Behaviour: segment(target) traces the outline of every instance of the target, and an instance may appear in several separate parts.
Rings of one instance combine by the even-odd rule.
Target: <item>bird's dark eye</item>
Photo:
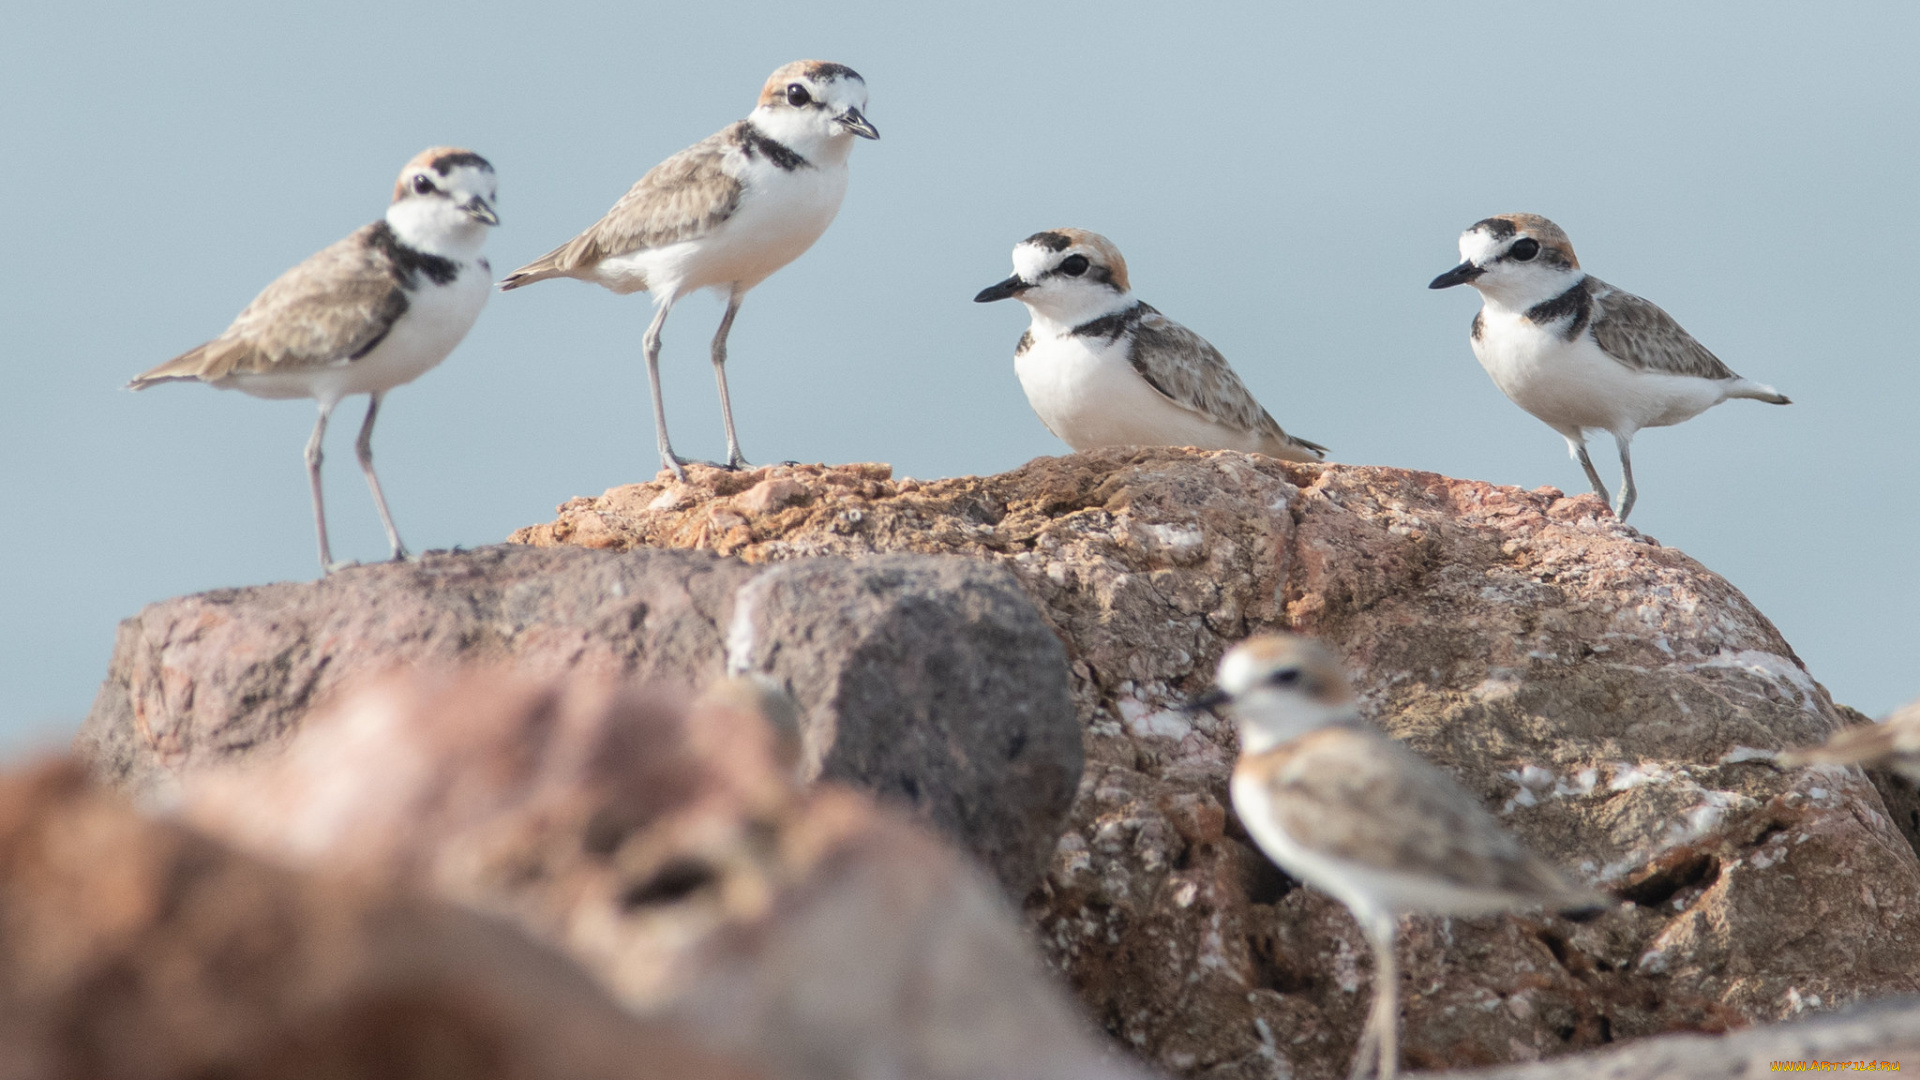
[[[1298,682],[1302,673],[1296,668],[1282,668],[1271,673],[1266,680],[1269,684],[1280,686],[1290,686]]]
[[[802,107],[808,105],[812,100],[807,90],[801,84],[795,83],[788,86],[786,92],[786,98],[789,105],[795,107]]]
[[[412,187],[415,194],[426,195],[433,194],[438,190],[428,177],[423,174],[414,176]]]
[[[1089,261],[1085,256],[1076,254],[1069,257],[1060,264],[1059,271],[1069,276],[1077,277],[1085,274],[1090,265]]]
[[[1509,252],[1509,256],[1518,261],[1530,261],[1537,255],[1540,247],[1537,241],[1531,238],[1522,238],[1513,245]]]

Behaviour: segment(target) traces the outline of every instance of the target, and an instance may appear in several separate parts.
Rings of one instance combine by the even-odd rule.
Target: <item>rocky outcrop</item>
[[[781,733],[763,720],[758,687],[727,684],[688,708],[659,692],[577,672],[560,681],[472,670],[466,673],[399,673],[310,717],[283,754],[249,768],[189,774],[181,804],[186,820],[268,857],[341,870],[391,886],[417,885],[513,920],[580,959],[631,1008],[797,1080],[898,1076],[904,1080],[1124,1080],[1141,1074],[1109,1053],[1045,970],[1015,911],[992,882],[923,831],[836,784],[796,785]]]
[[[98,774],[123,788],[161,801],[182,774],[241,761],[281,746],[311,710],[340,687],[392,667],[507,662],[526,670],[620,675],[699,690],[728,673],[762,675],[788,690],[798,702],[803,776],[843,780],[909,806],[979,855],[1018,896],[1044,872],[1080,775],[1082,750],[1061,646],[1007,572],[972,560],[907,557],[799,560],[769,569],[695,552],[608,553],[504,547],[338,571],[319,582],[216,591],[155,604],[121,625],[109,674],[76,744]]]
[[[574,966],[494,920],[333,874],[300,874],[262,863],[185,829],[140,818],[122,799],[94,788],[76,765],[51,763],[0,776],[0,1077],[135,1080],[378,1078],[748,1080],[751,1071],[697,1047],[658,1022],[630,1018]]]
[[[1920,1059],[1920,999],[1908,998],[1879,1002],[1832,1016],[1743,1031],[1719,1037],[1680,1035],[1646,1039],[1622,1048],[1520,1066],[1445,1075],[1454,1080],[1752,1080],[1784,1072],[1847,1073],[1897,1073],[1906,1064]]]
[[[884,467],[779,467],[738,474],[692,468],[688,485],[661,479],[564,504],[556,521],[516,533],[522,544],[615,549],[701,548],[764,564],[814,556],[906,552],[972,555],[1008,568],[1066,644],[1089,764],[1048,876],[1026,904],[1050,957],[1109,1031],[1153,1061],[1185,1076],[1343,1075],[1368,997],[1364,944],[1339,906],[1286,880],[1252,849],[1226,803],[1234,733],[1214,717],[1183,712],[1224,647],[1260,628],[1287,627],[1325,639],[1348,659],[1369,715],[1479,793],[1536,850],[1632,902],[1584,927],[1545,917],[1413,921],[1402,937],[1407,1061],[1424,1068],[1548,1057],[1666,1031],[1718,1031],[1920,988],[1920,863],[1857,770],[1774,771],[1770,751],[1821,741],[1842,722],[1833,704],[1766,618],[1724,579],[1619,522],[1593,497],[1503,488],[1395,469],[1286,464],[1251,455],[1143,448],[1042,459],[1002,476],[895,482]]]

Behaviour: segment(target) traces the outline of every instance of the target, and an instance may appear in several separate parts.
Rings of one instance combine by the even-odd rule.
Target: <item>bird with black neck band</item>
[[[1215,687],[1196,704],[1224,710],[1238,728],[1240,751],[1229,785],[1233,810],[1259,849],[1291,876],[1338,899],[1355,917],[1374,954],[1373,1001],[1355,1055],[1351,1076],[1390,1079],[1398,1072],[1399,980],[1394,941],[1403,915],[1480,916],[1536,907],[1549,908],[1579,922],[1597,916],[1615,901],[1571,880],[1530,852],[1465,787],[1412,750],[1362,721],[1355,693],[1339,660],[1323,644],[1285,633],[1252,637],[1229,650],[1219,663]]]
[[[479,254],[490,227],[499,224],[495,170],[482,156],[461,148],[435,147],[416,156],[400,171],[386,215],[295,266],[264,289],[220,336],[134,378],[128,388],[138,390],[169,381],[197,381],[263,398],[313,398],[320,412],[305,451],[322,573],[334,570],[321,484],[322,442],[332,411],[345,397],[367,393],[370,403],[356,443],[357,458],[374,498],[395,561],[407,556],[373,465],[371,437],[384,395],[438,365],[467,334],[491,293],[491,265]]]
[[[706,287],[725,293],[728,302],[710,349],[727,442],[727,469],[746,465],[734,424],[726,372],[728,335],[747,292],[809,249],[836,216],[847,188],[849,155],[855,138],[879,139],[878,131],[866,117],[868,90],[860,74],[838,63],[804,60],[779,67],[764,83],[757,105],[746,118],[672,156],[646,173],[600,220],[573,239],[508,275],[499,285],[503,291],[564,276],[598,284],[618,294],[651,291],[656,311],[642,338],[661,465],[684,482],[686,460],[672,450],[658,375],[663,326],[678,299]]]
[[[1740,377],[1654,303],[1603,282],[1583,271],[1565,232],[1545,217],[1517,212],[1485,219],[1472,225],[1459,239],[1461,262],[1429,283],[1433,290],[1471,283],[1484,301],[1472,324],[1469,341],[1478,361],[1508,398],[1561,434],[1602,502],[1612,501],[1586,450],[1589,431],[1606,431],[1614,438],[1623,471],[1615,515],[1624,522],[1638,500],[1629,449],[1638,430],[1681,423],[1730,398],[1746,398],[1784,406],[1791,402],[1772,387]]]
[[[1107,238],[1082,229],[1060,228],[1035,233],[1013,248],[1013,275],[975,295],[976,303],[1016,298],[1030,311],[1030,325],[1015,347],[1015,369],[1030,404],[1045,426],[1076,451],[1112,446],[1158,445],[1248,451],[1298,463],[1324,460],[1326,447],[1289,435],[1257,401],[1219,351],[1201,337],[1132,295],[1126,260]]]

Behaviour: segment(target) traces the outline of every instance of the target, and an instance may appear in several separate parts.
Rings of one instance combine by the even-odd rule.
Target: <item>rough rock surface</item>
[[[1402,939],[1404,1046],[1411,1067],[1519,1062],[1667,1031],[1718,1031],[1920,987],[1920,864],[1862,774],[1851,770],[1773,771],[1767,752],[1822,740],[1843,721],[1774,627],[1729,582],[1616,520],[1594,497],[1511,489],[1397,469],[1287,464],[1252,455],[1138,448],[1043,459],[996,477],[893,481],[885,466],[779,467],[738,474],[691,468],[689,485],[664,478],[565,503],[557,521],[515,533],[522,544],[610,549],[699,547],[762,563],[815,555],[908,552],[975,555],[1010,568],[1067,645],[1088,761],[1070,824],[1027,908],[1052,958],[1108,1030],[1168,1069],[1198,1078],[1343,1075],[1363,1016],[1369,977],[1362,938],[1333,901],[1291,884],[1251,849],[1226,804],[1234,732],[1215,718],[1181,712],[1225,647],[1259,628],[1288,627],[1328,640],[1352,666],[1367,715],[1459,777],[1541,853],[1633,902],[1583,927],[1544,917],[1411,921]]]
[[[122,798],[92,787],[77,764],[51,763],[0,776],[0,1076],[13,1080],[72,1077],[110,1080],[397,1078],[745,1080],[751,1074],[651,1022],[629,1017],[579,969],[503,924],[446,905],[398,896],[337,876],[309,876],[269,866],[185,829],[140,818]]]
[[[581,959],[626,1003],[798,1080],[896,1076],[908,1080],[1124,1080],[1141,1074],[1111,1053],[1046,970],[1016,911],[986,877],[929,835],[840,785],[796,785],[778,734],[736,684],[726,684],[687,710],[668,695],[577,674],[558,682],[474,671],[397,674],[310,717],[285,753],[252,768],[191,774],[184,783],[182,813],[196,825],[274,858],[339,867],[391,884],[415,883],[516,921]]]
[[[1841,1014],[1737,1032],[1721,1036],[1675,1035],[1643,1040],[1621,1048],[1534,1064],[1443,1075],[1454,1080],[1751,1080],[1784,1072],[1894,1073],[1920,1059],[1920,1000],[1905,998],[1878,1002]]]
[[[1008,573],[975,560],[904,557],[809,560],[769,570],[702,553],[545,551],[509,546],[340,571],[319,582],[216,591],[154,604],[121,625],[108,677],[76,744],[102,778],[139,794],[160,796],[183,772],[239,760],[282,743],[309,711],[345,682],[395,666],[455,662],[509,662],[533,670],[614,673],[702,688],[729,670],[771,676],[798,699],[806,776],[844,780],[906,803],[977,853],[1018,896],[1042,876],[1080,776],[1082,747],[1061,646]]]

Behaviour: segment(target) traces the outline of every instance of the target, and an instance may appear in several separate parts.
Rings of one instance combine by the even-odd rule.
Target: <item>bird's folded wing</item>
[[[1279,433],[1279,426],[1251,394],[1217,349],[1197,334],[1143,303],[1138,306],[1140,316],[1135,324],[1131,362],[1138,373],[1155,389],[1178,405],[1227,426],[1248,432]]]
[[[713,231],[737,211],[742,191],[741,181],[726,168],[730,154],[736,154],[745,120],[672,156],[647,172],[601,219],[575,239],[514,272],[511,279],[568,272],[596,265],[604,259],[698,238]]]
[[[1488,890],[1551,899],[1574,892],[1554,870],[1526,851],[1472,795],[1435,766],[1397,742],[1372,733],[1346,728],[1325,729],[1268,753],[1281,757],[1266,779],[1269,801],[1280,825],[1295,842],[1324,855],[1375,868],[1442,880],[1464,889]]]
[[[134,388],[169,379],[216,380],[233,374],[302,369],[349,362],[367,354],[383,340],[410,305],[389,251],[372,241],[377,222],[320,251],[281,275],[256,297],[220,336],[137,377],[129,384]]]
[[[1592,292],[1592,334],[1602,350],[1620,363],[1635,370],[1716,379],[1734,379],[1739,377],[1655,303],[1591,278]]]

